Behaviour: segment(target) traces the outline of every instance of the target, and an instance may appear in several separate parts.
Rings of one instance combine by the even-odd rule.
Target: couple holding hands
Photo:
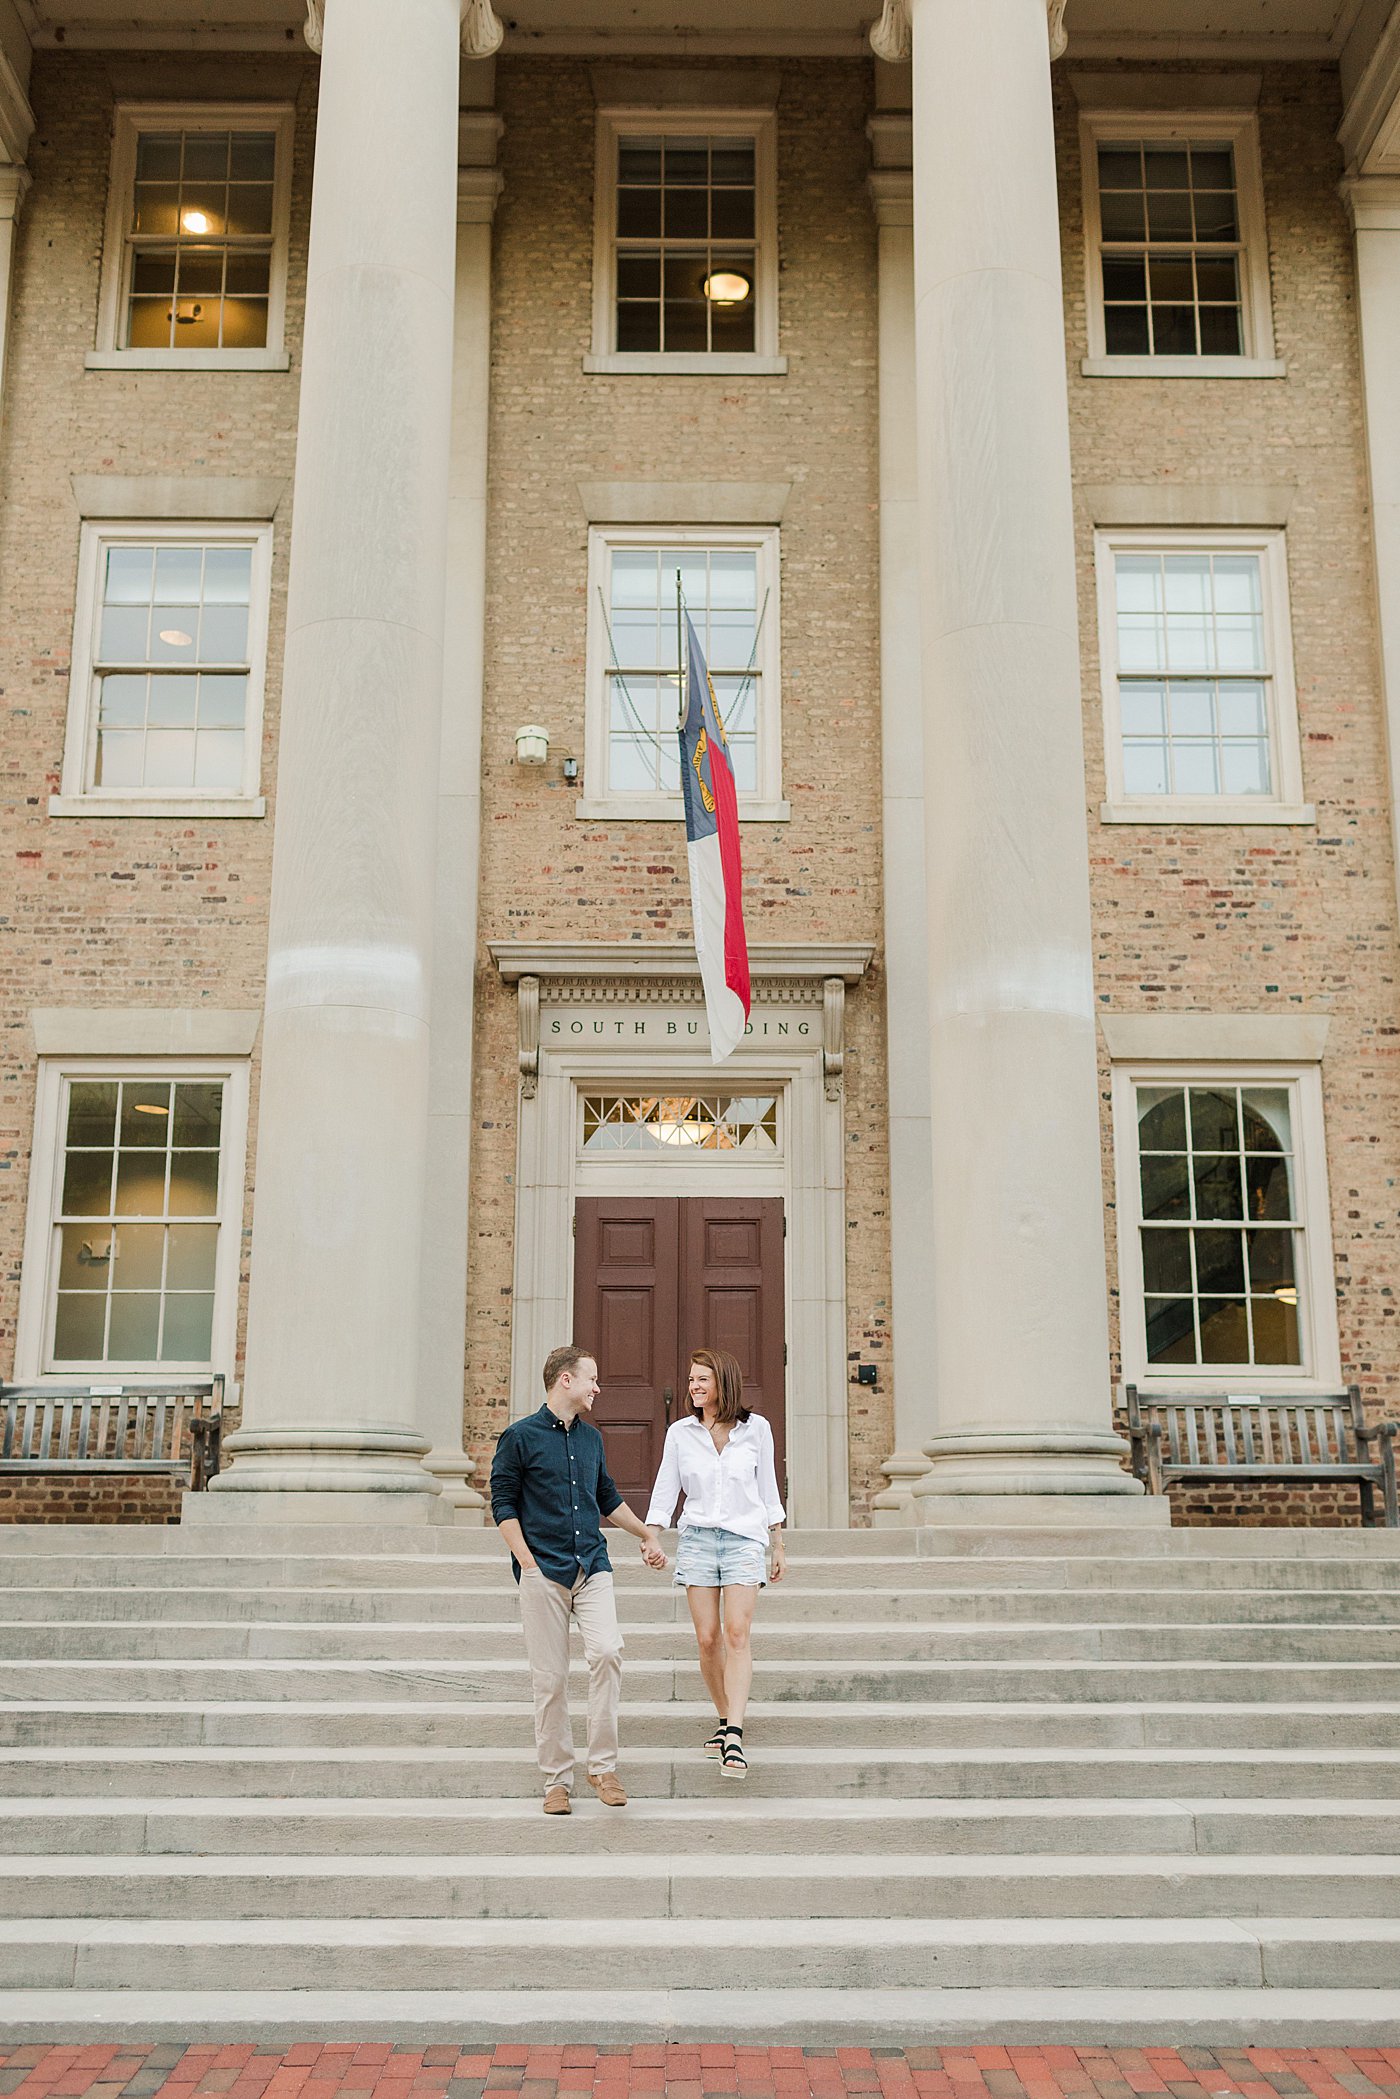
[[[498,1442],[491,1473],[491,1514],[512,1555],[534,1699],[536,1741],[547,1815],[571,1813],[574,1755],[567,1696],[571,1621],[579,1625],[589,1671],[587,1780],[608,1807],[628,1804],[616,1767],[623,1639],[618,1626],[611,1567],[601,1528],[605,1520],[639,1538],[644,1563],[659,1571],[669,1565],[655,1528],[669,1526],[684,1492],[673,1583],[685,1588],[697,1639],[700,1669],[719,1722],[702,1747],[729,1779],[747,1775],[743,1728],[752,1676],[750,1629],[771,1540],[773,1582],[784,1577],[783,1511],[777,1489],[772,1431],[764,1417],[744,1407],[740,1364],[725,1351],[699,1349],[689,1363],[687,1413],[669,1427],[645,1523],[626,1505],[607,1471],[601,1435],[588,1418],[599,1392],[596,1360],[580,1346],[552,1350],[544,1367],[545,1402],[537,1412],[511,1423]]]

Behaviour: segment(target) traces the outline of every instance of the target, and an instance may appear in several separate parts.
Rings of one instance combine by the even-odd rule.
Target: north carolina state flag
[[[684,715],[679,734],[695,944],[702,978],[713,1062],[728,1057],[743,1037],[750,1010],[750,975],[742,906],[742,879],[735,781],[711,680],[696,631],[687,613],[684,623],[687,653]]]

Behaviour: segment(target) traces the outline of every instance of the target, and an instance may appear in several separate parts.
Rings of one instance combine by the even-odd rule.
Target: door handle
[[[672,1387],[668,1386],[663,1389],[662,1395],[667,1426],[671,1423],[674,1398],[674,1392]]]

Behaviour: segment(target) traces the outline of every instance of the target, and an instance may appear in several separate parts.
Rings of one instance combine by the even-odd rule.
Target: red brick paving
[[[844,2099],[850,2094],[874,2099],[1162,2099],[1400,2099],[1400,2048],[1141,2048],[976,2046],[907,2049],[759,2047],[681,2043],[614,2049],[575,2045],[468,2050],[451,2044],[413,2050],[381,2044],[310,2043],[275,2051],[250,2044],[33,2046],[0,2050],[0,2099],[291,2099],[479,2099],[496,2092],[531,2099]]]

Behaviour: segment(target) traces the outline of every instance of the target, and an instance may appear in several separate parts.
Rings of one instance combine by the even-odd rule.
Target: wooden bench
[[[127,1380],[86,1384],[31,1386],[0,1384],[0,1474],[157,1474],[186,1479],[193,1490],[202,1491],[219,1470],[224,1380],[223,1375],[176,1388]]]
[[[1395,1446],[1400,1424],[1389,1420],[1369,1429],[1365,1423],[1359,1387],[1352,1385],[1344,1393],[1302,1398],[1234,1394],[1154,1393],[1144,1396],[1130,1383],[1124,1390],[1133,1470],[1151,1494],[1162,1494],[1173,1481],[1293,1480],[1310,1483],[1355,1482],[1359,1489],[1363,1525],[1375,1525],[1375,1489],[1381,1489],[1386,1527],[1400,1528]]]

